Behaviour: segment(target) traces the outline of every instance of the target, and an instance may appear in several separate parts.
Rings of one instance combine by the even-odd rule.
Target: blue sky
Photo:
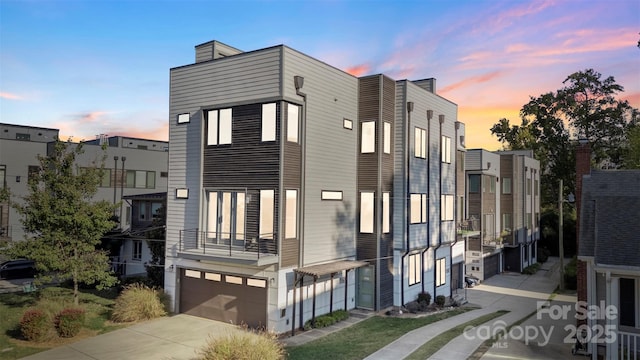
[[[588,1],[277,1],[22,1],[0,0],[0,122],[59,128],[63,137],[73,136],[74,141],[93,138],[98,134],[121,135],[168,140],[168,69],[194,62],[194,45],[215,39],[247,51],[280,44],[284,44],[356,75],[384,73],[396,79],[417,79],[436,77],[439,94],[458,104],[460,121],[466,122],[468,146],[496,149],[499,145],[488,129],[503,116],[518,123],[518,111],[531,97],[559,89],[566,76],[576,71],[592,68],[606,76],[613,76],[626,90],[621,96],[640,109],[640,50],[636,47],[640,34],[640,0]]]

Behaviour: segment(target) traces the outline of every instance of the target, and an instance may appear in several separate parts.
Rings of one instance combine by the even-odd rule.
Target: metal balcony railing
[[[640,333],[635,333],[625,332],[619,331],[617,336],[618,340],[619,348],[619,358],[622,359],[636,360],[640,359]]]
[[[480,231],[480,224],[479,219],[473,218],[459,221],[457,224],[457,234],[460,235],[471,235],[476,233]]]
[[[237,255],[245,256],[254,254],[257,260],[262,256],[277,255],[277,246],[275,234],[271,233],[267,234],[262,234],[257,238],[246,239],[245,234],[239,234],[208,232],[197,229],[189,229],[185,230],[180,230],[179,251],[214,255],[219,256],[223,254],[230,257]]]

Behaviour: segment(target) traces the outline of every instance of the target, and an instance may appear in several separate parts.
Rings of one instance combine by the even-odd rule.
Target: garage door
[[[484,258],[484,278],[485,280],[499,273],[499,258],[500,254],[496,254],[491,256]]]
[[[267,300],[267,282],[263,279],[255,279],[226,274],[185,269],[181,269],[180,276],[180,312],[192,315],[235,324],[245,324],[254,328],[266,326]]]

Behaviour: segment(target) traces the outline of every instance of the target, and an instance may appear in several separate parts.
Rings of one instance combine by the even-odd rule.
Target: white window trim
[[[441,159],[443,163],[451,163],[451,138],[443,135],[441,138],[441,143],[442,159]]]
[[[345,118],[344,120],[343,118],[343,128],[350,130],[354,129],[353,128],[353,121]]]
[[[285,239],[292,239],[297,238],[297,228],[298,206],[297,199],[298,191],[294,189],[286,189],[285,192]]]
[[[177,115],[177,124],[182,124],[191,122],[190,121],[190,113],[182,113]]]
[[[455,216],[454,207],[454,195],[446,194],[441,194],[441,221],[450,221],[454,220],[454,214]]]
[[[414,131],[414,157],[426,159],[427,155],[426,145],[427,141],[427,135],[426,130],[415,126]]]
[[[224,145],[232,143],[232,108],[225,108],[227,109],[211,110],[207,110],[207,145]]]
[[[389,233],[390,231],[390,192],[383,192],[382,207],[382,227],[383,233]]]
[[[420,224],[428,222],[428,206],[427,202],[428,196],[424,193],[411,193],[410,196],[410,209],[409,218],[410,224]],[[417,213],[413,211],[419,212]]]
[[[436,287],[438,287],[446,285],[446,258],[442,258],[436,259]]]
[[[274,231],[273,216],[275,200],[274,197],[276,191],[268,189],[269,190],[260,190],[259,229],[259,238],[272,240],[274,237]],[[270,213],[270,217],[265,216]],[[270,218],[271,222],[266,220]]]
[[[291,103],[287,103],[287,141],[297,143],[299,143],[299,132],[300,106]]]

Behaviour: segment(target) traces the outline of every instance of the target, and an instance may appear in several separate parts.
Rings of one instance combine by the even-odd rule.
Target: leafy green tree
[[[622,159],[623,167],[627,169],[640,169],[640,124],[633,124],[628,127],[627,134],[627,147],[622,155]]]
[[[510,150],[531,149],[541,164],[541,169],[544,180],[541,185],[542,206],[556,202],[558,180],[563,179],[568,194],[574,188],[575,172],[573,142],[579,138],[586,138],[591,145],[595,163],[602,166],[606,163],[608,167],[620,167],[628,144],[633,138],[628,137],[627,131],[631,125],[637,123],[638,111],[630,106],[628,102],[617,99],[617,95],[624,90],[612,77],[602,78],[601,74],[592,69],[588,69],[569,75],[562,83],[566,85],[557,91],[530,98],[529,102],[523,106],[520,112],[521,125],[513,125],[506,119],[501,119],[491,128],[491,132],[502,142],[504,148]]]
[[[29,192],[21,201],[12,204],[22,216],[21,222],[27,235],[25,241],[18,241],[9,249],[10,255],[26,257],[35,260],[39,272],[38,281],[49,281],[54,277],[58,280],[72,280],[74,293],[74,304],[78,305],[78,287],[80,283],[97,284],[98,289],[115,284],[117,280],[109,271],[108,257],[105,251],[95,249],[103,234],[114,227],[114,223],[111,219],[115,206],[107,201],[92,201],[104,172],[104,156],[99,164],[94,163],[91,167],[80,168],[76,163],[77,157],[83,153],[82,144],[75,145],[57,140],[48,156],[38,156],[40,170],[30,175],[28,186]]]

